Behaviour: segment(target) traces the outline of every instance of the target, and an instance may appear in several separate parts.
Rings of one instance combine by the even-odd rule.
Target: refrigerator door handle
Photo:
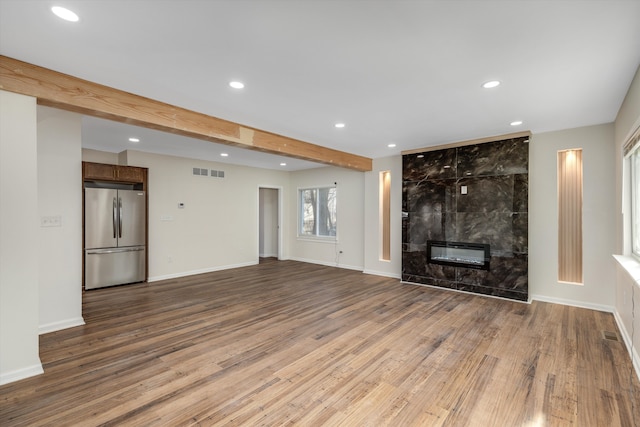
[[[113,234],[113,238],[116,238],[116,229],[117,225],[116,222],[117,210],[116,203],[116,199],[114,196],[113,200],[113,204],[112,221]]]
[[[89,255],[112,254],[128,252],[133,252],[144,251],[146,247],[141,246],[137,247],[124,248],[106,249],[96,249],[86,250],[86,254]]]
[[[122,208],[122,199],[120,198],[118,198],[119,214],[118,216],[119,220],[119,228],[118,226],[119,232],[119,238],[122,238],[122,217],[123,213]]]

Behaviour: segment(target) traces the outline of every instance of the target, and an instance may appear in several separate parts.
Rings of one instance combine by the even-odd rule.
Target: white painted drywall
[[[290,173],[289,196],[290,202],[289,242],[291,259],[307,262],[358,270],[364,270],[364,173],[335,167],[323,167],[319,168],[299,171]],[[297,237],[298,201],[298,190],[304,188],[327,187],[337,185],[337,239],[316,239]]]
[[[402,156],[393,156],[373,160],[372,171],[365,173],[365,192],[364,223],[365,227],[364,240],[364,271],[367,273],[400,278],[402,266],[402,162]],[[389,261],[381,260],[381,245],[380,202],[380,174],[384,171],[390,171],[391,177],[390,206],[390,239],[391,249]]]
[[[37,107],[35,98],[7,92],[0,90],[0,302],[0,385],[42,373],[42,366],[39,358],[38,327],[38,290],[39,250],[37,155]]]
[[[149,272],[150,281],[254,264],[258,263],[258,214],[258,192],[260,186],[288,187],[288,174],[283,172],[141,152],[128,150],[125,157],[128,165],[148,167],[149,197]],[[194,176],[192,172],[194,167],[224,171],[225,178],[216,178],[209,176]],[[179,203],[183,203],[185,208],[179,208]],[[286,196],[282,203],[287,206]]]
[[[628,203],[623,203],[623,196],[626,187],[623,182],[623,176],[629,177],[628,173],[624,174],[622,147],[631,135],[640,125],[640,69],[639,67],[617,116],[615,124],[616,196],[616,253],[627,256],[627,268],[623,268],[620,264],[616,263],[615,289],[615,314],[617,322],[633,360],[637,375],[640,377],[640,283],[632,278],[629,270],[640,270],[640,262],[631,257],[630,242],[630,221],[625,221],[630,215]]]
[[[109,164],[118,164],[118,153],[113,153],[96,150],[82,148],[82,160],[88,162],[102,163]]]
[[[605,124],[533,135],[530,142],[529,203],[529,292],[533,299],[537,299],[612,311],[615,293],[613,283],[615,272],[614,261],[611,256],[615,247],[615,158],[613,124]],[[560,283],[557,278],[558,266],[557,187],[557,151],[573,148],[583,148],[583,285]]]
[[[40,256],[39,271],[39,332],[44,333],[84,324],[82,316],[82,181],[81,158],[81,115],[51,108],[38,106],[37,146],[38,180],[38,212],[40,221],[44,217],[59,217],[61,221],[60,226],[39,228],[40,243],[38,248]]]

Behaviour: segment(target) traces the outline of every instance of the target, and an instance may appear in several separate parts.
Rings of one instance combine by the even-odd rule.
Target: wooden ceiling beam
[[[137,95],[81,79],[4,56],[0,55],[0,89],[37,98],[39,104],[124,123],[163,131],[185,136],[238,147],[361,171],[372,171],[372,159],[260,130]]]

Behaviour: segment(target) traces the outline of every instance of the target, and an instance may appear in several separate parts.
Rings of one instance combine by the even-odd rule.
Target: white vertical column
[[[42,373],[42,366],[39,358],[38,327],[38,247],[39,241],[37,159],[37,99],[0,90],[0,368],[0,385]]]

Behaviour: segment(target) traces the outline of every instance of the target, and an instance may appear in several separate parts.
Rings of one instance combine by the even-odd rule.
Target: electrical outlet
[[[57,216],[42,216],[41,219],[41,227],[61,227],[62,225],[62,219],[60,215],[55,215]]]

